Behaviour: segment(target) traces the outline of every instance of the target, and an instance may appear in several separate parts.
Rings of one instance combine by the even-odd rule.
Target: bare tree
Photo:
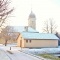
[[[51,18],[50,20],[50,33],[52,33],[56,32],[56,28],[57,28],[55,23]]]
[[[5,39],[5,47],[7,45],[7,41],[10,40],[11,40],[11,36],[13,31],[13,28],[9,27],[7,27],[3,29],[2,28],[1,37]]]
[[[51,19],[48,20],[50,21],[46,21],[44,25],[43,32],[50,33],[55,33],[57,27],[56,26],[55,22]]]
[[[10,9],[8,9],[9,3],[10,3],[9,0],[0,0],[0,29],[1,27],[4,23],[5,23],[6,19],[10,13],[14,10],[14,8]]]
[[[16,42],[17,39],[19,35],[19,32],[15,32],[14,28],[10,26],[5,27],[7,28],[2,29],[0,36],[3,38],[4,38],[5,43],[4,43],[6,47],[8,41],[13,42],[11,41]]]
[[[43,29],[43,32],[49,33],[49,28],[48,21],[45,21],[44,23],[45,25]]]

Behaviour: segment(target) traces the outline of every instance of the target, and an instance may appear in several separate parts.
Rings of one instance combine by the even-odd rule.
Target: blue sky
[[[60,5],[60,0],[50,0],[52,1],[58,5]]]
[[[60,0],[12,0],[12,7],[13,5],[15,9],[13,13],[11,14],[15,17],[11,17],[7,18],[11,20],[10,21],[9,24],[12,25],[24,26],[28,25],[28,18],[31,11],[31,3],[32,5],[32,10],[33,12],[36,16],[36,26],[37,28],[36,29],[41,32],[42,32],[42,29],[44,25],[44,21],[49,20],[49,18],[51,18],[55,21],[57,26],[58,26],[57,31],[59,31],[60,27]]]

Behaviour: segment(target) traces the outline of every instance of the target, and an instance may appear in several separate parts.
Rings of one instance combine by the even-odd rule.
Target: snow
[[[11,50],[14,51],[22,50],[22,51],[30,53],[40,53],[38,54],[43,53],[60,53],[60,46],[56,48],[46,48],[34,49],[25,48],[17,47],[16,43],[14,44],[8,44],[7,46],[1,45],[0,44],[0,49],[4,50],[7,51],[5,50],[10,50],[10,46],[11,48]]]
[[[10,59],[3,50],[0,49],[0,60],[10,60]]]
[[[42,48],[40,49],[28,49],[23,51],[27,53],[38,54],[49,53],[60,53],[60,48]]]
[[[4,50],[7,51],[5,50],[10,50],[10,46],[11,48],[11,50],[14,51],[22,50],[22,51],[30,53],[60,53],[60,46],[57,48],[45,48],[35,49],[23,48],[17,47],[17,45],[15,44],[8,44],[7,46],[1,45],[0,44],[0,49]]]
[[[60,53],[60,46],[57,48],[47,48],[35,49],[24,48],[16,47],[16,44],[9,44],[6,46],[5,46],[1,44],[0,45],[0,60],[10,60],[10,58],[13,60],[18,60],[16,59],[21,60],[41,60],[37,58],[29,55],[23,54],[25,53],[32,54],[32,55],[36,54],[49,53]],[[7,51],[8,50],[10,51],[14,54],[9,54]],[[10,49],[11,46],[11,51]],[[23,52],[20,52],[21,51]],[[7,53],[6,54],[6,52],[7,52]],[[3,57],[4,57],[4,58],[3,59]],[[40,58],[41,58],[41,57],[40,56]],[[45,59],[44,58],[44,60],[45,60]]]
[[[16,59],[21,60],[41,60],[37,58],[32,56],[19,51],[20,50],[22,49],[19,47],[11,46],[12,48],[12,50],[9,50],[10,45],[4,46],[5,45],[0,45],[0,52],[1,52],[0,56],[0,60],[18,60]],[[8,53],[7,50],[12,52],[13,54]],[[26,49],[25,47],[24,49]],[[14,45],[14,44],[13,43],[13,45]]]
[[[7,46],[3,45],[0,45],[0,49],[4,50],[7,51],[5,50],[10,50],[10,46],[11,48],[11,50],[21,50],[21,48],[19,47],[15,47],[17,46],[15,42],[14,44],[7,44]]]

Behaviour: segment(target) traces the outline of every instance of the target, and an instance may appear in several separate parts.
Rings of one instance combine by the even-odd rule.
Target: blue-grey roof
[[[35,14],[31,11],[30,16],[29,14],[29,18],[36,18]]]
[[[41,33],[33,33],[23,32],[22,35],[24,38],[25,39],[51,39],[52,41],[52,39],[56,40],[57,39],[58,41],[58,37],[57,36],[53,34]]]
[[[25,27],[26,27],[28,26],[9,26],[7,27],[12,27],[15,33],[16,32],[26,32]],[[28,33],[29,32],[39,32],[34,29],[30,27],[28,27]]]

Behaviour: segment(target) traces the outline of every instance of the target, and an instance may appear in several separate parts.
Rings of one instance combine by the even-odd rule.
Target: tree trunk
[[[7,40],[5,40],[5,46],[7,46]]]

